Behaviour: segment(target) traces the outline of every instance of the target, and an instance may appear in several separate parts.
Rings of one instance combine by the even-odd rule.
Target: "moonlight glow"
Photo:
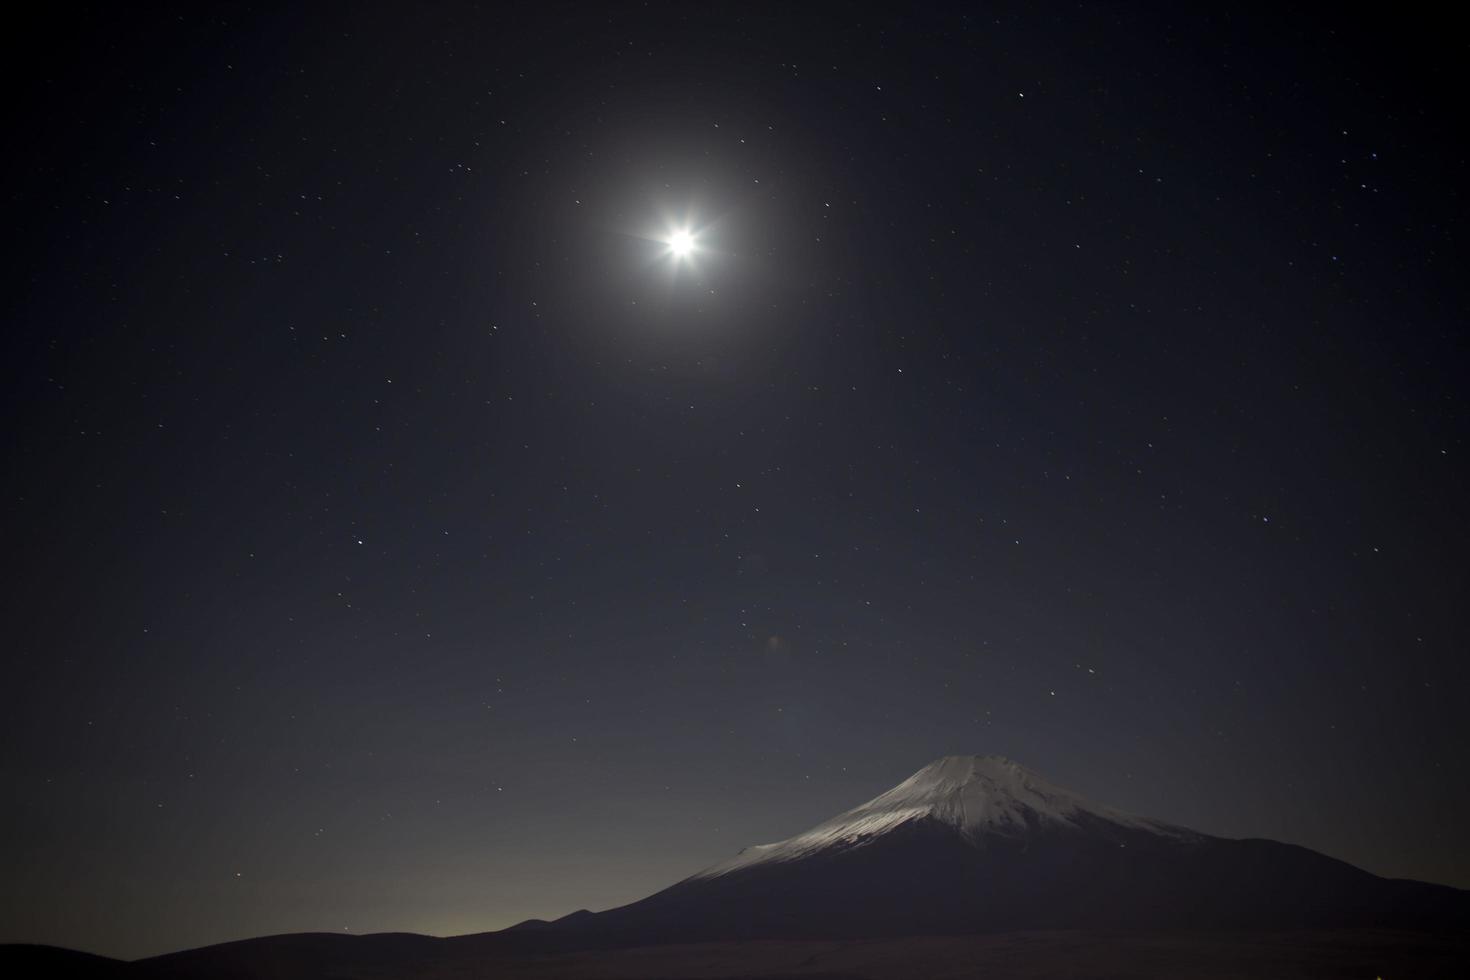
[[[694,235],[686,229],[678,229],[671,232],[667,240],[670,254],[676,259],[683,259],[689,257],[695,250],[696,246]]]

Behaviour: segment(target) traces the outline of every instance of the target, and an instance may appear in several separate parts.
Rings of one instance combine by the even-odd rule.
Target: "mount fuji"
[[[1051,833],[1088,832],[1123,845],[1127,837],[1142,833],[1181,839],[1198,837],[1191,831],[1095,804],[1046,781],[1018,764],[999,756],[952,756],[935,761],[884,794],[783,842],[747,848],[734,858],[699,873],[695,878],[715,878],[743,869],[795,860],[870,845],[891,831],[923,822],[948,829],[975,847],[984,848],[1001,841],[1022,841]]]
[[[1033,929],[1278,929],[1430,927],[1470,924],[1470,894],[1447,886],[1382,878],[1309,849],[1268,840],[1220,838],[1091,802],[1000,756],[953,756],[936,760],[882,795],[786,840],[752,847],[639,902],[601,913],[583,912],[537,927],[570,940],[627,943],[967,934]]]

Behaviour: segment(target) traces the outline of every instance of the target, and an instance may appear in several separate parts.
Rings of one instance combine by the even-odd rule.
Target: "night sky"
[[[286,930],[470,932],[638,899],[749,844],[778,839],[871,797],[942,754],[1002,753],[1095,800],[1218,834],[1297,842],[1378,872],[1470,887],[1467,320],[1461,24],[1185,13],[1167,6],[764,7],[683,3],[341,11],[71,9],[12,22],[5,202],[11,254],[0,375],[6,407],[0,845],[0,940],[48,942],[128,957]],[[698,247],[679,260],[661,239],[687,226]]]

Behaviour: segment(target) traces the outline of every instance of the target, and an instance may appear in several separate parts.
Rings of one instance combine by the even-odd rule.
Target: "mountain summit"
[[[837,849],[861,847],[898,828],[924,821],[950,828],[979,847],[992,841],[1021,840],[1049,833],[1086,833],[1120,843],[1140,832],[1181,839],[1199,836],[1192,831],[1096,804],[1051,783],[1019,764],[999,756],[950,756],[934,761],[882,795],[785,841],[747,848],[735,857],[699,873],[696,878],[711,878],[757,865],[792,861]]]
[[[1000,756],[948,756],[929,764],[900,784],[850,813],[903,813],[935,819],[973,836],[997,835],[1007,837],[1023,836],[1047,827],[1083,828],[1101,823],[1164,834],[1190,834],[1186,830],[1096,804],[1051,783],[1020,764]]]

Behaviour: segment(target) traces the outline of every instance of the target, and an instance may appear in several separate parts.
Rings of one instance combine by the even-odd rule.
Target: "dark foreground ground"
[[[426,954],[423,937],[402,937],[414,952],[363,957],[341,945],[341,955],[297,955],[308,937],[277,937],[239,945],[241,955],[221,956],[219,947],[158,962],[123,963],[42,947],[6,947],[0,951],[0,974],[16,977],[147,978],[179,977],[366,980],[737,980],[741,978],[839,980],[955,980],[975,978],[990,980],[1156,980],[1234,980],[1242,978],[1387,980],[1470,977],[1470,939],[1451,935],[1374,931],[1304,933],[1163,933],[1029,932],[987,936],[832,942],[757,942],[683,945],[565,954],[475,954],[451,948]]]
[[[1031,933],[978,938],[939,938],[835,943],[763,943],[635,949],[592,957],[585,955],[520,964],[495,976],[543,980],[594,980],[763,977],[886,980],[985,978],[1052,980],[1059,978],[1177,978],[1381,978],[1470,977],[1470,943],[1403,935],[1231,936],[1114,936],[1079,933]],[[449,978],[476,976],[473,970],[448,968],[431,976]]]

